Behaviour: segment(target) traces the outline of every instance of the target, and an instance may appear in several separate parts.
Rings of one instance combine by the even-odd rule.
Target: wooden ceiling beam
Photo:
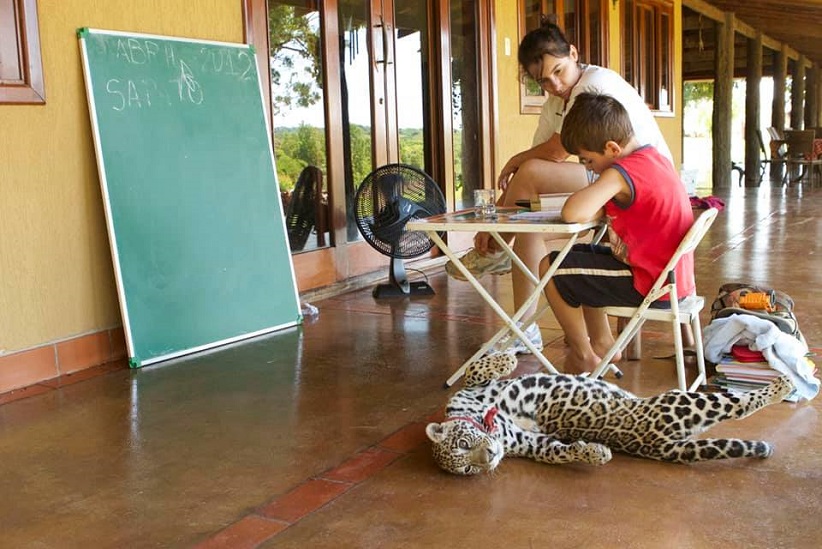
[[[725,22],[725,12],[719,7],[704,0],[682,0],[682,5],[713,21],[723,23]],[[766,34],[762,33],[762,40],[763,46],[774,51],[780,51],[785,45],[787,58],[795,61],[800,59],[801,55],[793,46]],[[756,39],[759,30],[742,21],[734,15],[734,30],[747,38]],[[818,0],[810,0],[806,2],[795,0],[785,0],[786,9],[805,6],[819,8]],[[766,3],[748,0],[743,9],[749,9],[752,5],[757,7]],[[812,67],[813,63],[811,59],[805,58],[805,67]],[[763,17],[770,18],[772,12],[763,12]],[[772,5],[773,1],[767,3]],[[721,1],[717,3],[722,5]]]

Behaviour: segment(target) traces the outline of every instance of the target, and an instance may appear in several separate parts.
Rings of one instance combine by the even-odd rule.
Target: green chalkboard
[[[81,28],[78,33],[110,242],[131,366],[141,366],[292,326],[301,321],[299,301],[280,202],[272,148],[265,120],[262,95],[254,51],[249,45],[224,43]]]

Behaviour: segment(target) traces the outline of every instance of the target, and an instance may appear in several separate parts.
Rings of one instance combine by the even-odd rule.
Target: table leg
[[[463,374],[468,365],[482,356],[505,335],[509,333],[523,342],[542,365],[551,373],[558,373],[551,363],[533,344],[515,322],[523,317],[528,308],[538,299],[541,292],[550,277],[556,269],[555,267],[549,270],[542,280],[537,281],[537,286],[534,293],[518,311],[512,317],[507,314],[496,301],[479,282],[435,231],[429,231],[428,235],[432,240],[443,252],[505,324],[505,325],[453,374],[446,382],[446,387],[452,386]],[[562,257],[566,254],[577,237],[573,234]],[[513,250],[506,244],[503,249],[514,258]],[[493,237],[498,237],[497,233],[492,233]],[[516,261],[522,262],[517,257]]]

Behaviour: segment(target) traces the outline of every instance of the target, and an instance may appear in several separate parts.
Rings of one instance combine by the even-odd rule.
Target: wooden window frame
[[[556,15],[557,24],[563,31],[575,37],[568,40],[579,50],[581,62],[607,67],[609,38],[608,29],[608,18],[610,13],[609,2],[605,0],[577,0],[573,3],[567,2],[576,9],[572,12],[566,14],[565,9],[567,0],[541,0],[540,17],[548,15]],[[520,86],[520,113],[525,114],[539,114],[544,103],[547,98],[547,94],[533,82],[523,81]],[[529,21],[525,12],[525,0],[518,0],[518,25],[520,42],[527,32],[534,29],[534,21]],[[590,12],[589,5],[599,5],[600,25],[598,29],[592,29],[590,25]],[[594,40],[599,40],[599,59],[590,59],[590,45]],[[569,32],[569,23],[574,28]],[[548,12],[553,7],[555,13]]]
[[[0,77],[0,104],[45,104],[45,95],[36,0],[0,0],[0,21],[6,27],[10,26],[14,32],[0,32],[0,62],[11,67],[8,72],[14,73],[17,77]]]
[[[660,115],[673,115],[675,102],[674,77],[674,5],[670,0],[625,0],[622,4],[622,28],[626,30],[623,35],[623,61],[622,68],[623,76],[637,91],[651,110]]]

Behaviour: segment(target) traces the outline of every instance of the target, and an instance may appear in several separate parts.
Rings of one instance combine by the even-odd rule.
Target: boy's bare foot
[[[564,364],[564,373],[571,375],[576,375],[593,372],[594,370],[599,364],[601,360],[600,357],[595,354],[591,354],[586,356],[581,356],[569,351]]]
[[[611,338],[610,342],[602,342],[592,341],[591,343],[593,350],[595,354],[601,357],[606,355],[611,348],[615,342],[615,340]],[[622,358],[622,352],[617,352],[611,359],[611,363],[619,362]]]
[[[591,345],[594,353],[600,357],[605,355],[611,348],[616,341],[612,338],[610,341],[600,342],[591,341]],[[611,360],[612,363],[616,363],[622,359],[622,352],[620,351],[613,356]],[[568,345],[567,337],[564,341],[565,344]]]

